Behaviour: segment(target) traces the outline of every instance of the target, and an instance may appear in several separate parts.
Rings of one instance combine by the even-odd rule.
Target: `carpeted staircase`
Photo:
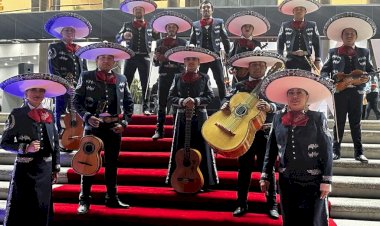
[[[104,206],[104,197],[106,189],[104,183],[104,171],[103,167],[95,177],[95,183],[92,189],[92,202],[89,213],[85,215],[77,215],[76,211],[78,203],[80,177],[70,167],[70,161],[74,153],[62,153],[61,159],[63,167],[59,179],[59,184],[54,186],[53,196],[55,213],[54,222],[56,226],[113,225],[134,225],[191,226],[195,225],[220,226],[248,225],[252,226],[275,225],[282,225],[281,218],[277,220],[270,219],[265,212],[265,195],[259,191],[258,181],[260,176],[258,172],[253,173],[251,191],[249,195],[249,201],[250,213],[242,217],[237,218],[232,216],[232,212],[236,207],[237,159],[227,159],[220,155],[216,155],[220,184],[214,187],[212,191],[190,195],[177,194],[173,189],[164,183],[166,175],[173,132],[172,118],[168,118],[165,128],[166,138],[156,141],[152,141],[151,137],[154,132],[156,120],[154,116],[135,115],[123,137],[121,151],[119,159],[118,182],[118,192],[120,199],[131,205],[131,209],[112,209]],[[2,180],[7,179],[3,172],[11,172],[13,165],[2,165]],[[330,225],[335,226],[335,222],[330,219]]]

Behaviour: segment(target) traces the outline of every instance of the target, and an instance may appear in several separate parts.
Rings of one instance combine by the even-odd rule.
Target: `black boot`
[[[233,216],[236,217],[242,216],[246,214],[248,211],[248,205],[239,205],[235,210],[233,213]]]
[[[126,209],[130,207],[130,205],[123,202],[117,197],[119,196],[115,196],[111,197],[107,195],[105,199],[105,205],[110,208],[124,208]]]
[[[153,141],[154,140],[160,139],[164,137],[164,129],[162,124],[158,123],[157,124],[157,129],[156,127],[155,133],[152,137]]]
[[[92,198],[88,197],[85,197],[81,195],[80,197],[79,204],[77,209],[77,213],[81,215],[85,214],[89,211],[90,205],[90,199]]]

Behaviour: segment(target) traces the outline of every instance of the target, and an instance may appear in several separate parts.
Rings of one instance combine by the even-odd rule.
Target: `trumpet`
[[[312,62],[310,58],[309,58],[305,55],[304,57],[312,69],[316,75],[320,76],[321,71],[320,73],[320,71],[314,63],[315,62]]]

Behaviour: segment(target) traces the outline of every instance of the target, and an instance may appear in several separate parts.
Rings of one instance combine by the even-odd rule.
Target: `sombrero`
[[[173,23],[177,25],[178,27],[178,33],[184,32],[192,28],[192,20],[188,17],[187,16],[177,12],[171,11],[164,11],[162,12],[157,14],[152,18],[150,22],[151,26],[155,31],[163,33],[166,33],[166,26],[169,24]]]
[[[65,94],[70,87],[69,83],[63,78],[55,75],[43,73],[30,73],[28,74],[22,74],[11,77],[7,79],[0,83],[0,88],[6,92],[15,96],[23,98],[25,95],[25,91],[32,88],[40,88],[45,89],[45,97],[54,97],[59,96]]]
[[[45,31],[49,33],[51,35],[59,39],[61,39],[62,38],[61,31],[64,27],[71,27],[75,29],[75,38],[83,38],[89,35],[92,29],[92,27],[89,21],[83,17],[77,14],[68,12],[64,12],[66,13],[60,13],[55,15],[48,20],[45,25]]]
[[[180,63],[184,63],[184,59],[188,57],[194,57],[198,58],[200,63],[206,63],[211,62],[219,58],[220,57],[216,54],[207,49],[198,47],[186,46],[179,46],[168,50],[165,54],[165,57],[171,61],[177,62]]]
[[[228,64],[232,66],[239,67],[248,68],[250,63],[253,62],[257,62],[259,61],[266,62],[267,66],[272,66],[278,62],[283,63],[285,63],[286,59],[282,56],[276,53],[267,51],[255,50],[257,51],[249,51],[237,54],[232,57],[228,60]]]
[[[287,15],[294,15],[293,13],[293,9],[297,7],[302,7],[306,8],[306,13],[310,13],[315,11],[319,9],[320,8],[320,4],[318,1],[312,0],[284,0],[278,7],[279,11]]]
[[[324,27],[324,33],[329,39],[337,41],[342,41],[341,36],[343,30],[347,28],[354,28],[357,32],[357,41],[360,41],[369,39],[375,35],[377,29],[376,25],[372,19],[362,14],[351,12],[343,12],[345,13],[338,14],[329,19],[326,23]]]
[[[152,12],[156,10],[157,6],[157,4],[152,0],[124,0],[120,5],[120,10],[126,13],[133,14],[133,9],[136,7],[140,7],[144,8],[144,13],[147,14]]]
[[[263,95],[267,97],[270,101],[282,104],[287,104],[287,90],[294,88],[299,88],[303,89],[307,91],[309,95],[308,104],[319,102],[325,99],[333,94],[335,90],[333,83],[325,78],[320,77],[313,73],[308,71],[297,69],[285,69],[287,70],[278,71],[265,77],[262,83],[261,87],[261,91]]]
[[[227,19],[226,26],[227,30],[231,33],[235,35],[241,35],[241,27],[246,24],[249,24],[254,26],[253,34],[251,35],[256,36],[266,33],[270,28],[270,24],[268,20],[262,15],[256,12],[252,11],[242,11],[244,12],[239,12],[234,14],[230,17]]]
[[[128,59],[134,56],[135,54],[132,50],[121,45],[116,43],[106,42],[102,42],[100,43],[96,43],[85,46],[78,49],[75,54],[79,57],[84,59],[91,60],[95,61],[98,56],[101,55],[113,55],[115,61],[124,60]]]

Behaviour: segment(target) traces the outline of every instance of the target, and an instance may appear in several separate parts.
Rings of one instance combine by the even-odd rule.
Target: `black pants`
[[[287,58],[285,65],[286,69],[300,69],[308,71],[311,71],[311,67],[307,60],[306,60],[304,56],[288,55]]]
[[[336,113],[337,127],[338,125],[339,143],[337,139],[336,126],[334,126],[334,151],[336,154],[340,154],[341,143],[343,137],[346,119],[348,114],[348,118],[351,132],[352,139],[354,144],[355,157],[363,154],[363,151],[361,137],[361,119],[363,94],[359,94],[358,90],[355,88],[348,88],[338,93],[334,94]]]
[[[320,180],[305,182],[298,181],[290,179],[280,174],[279,182],[279,186],[281,201],[282,216],[283,222],[283,226],[292,226],[296,225],[309,226],[328,226],[328,218],[327,199],[320,200]]]
[[[55,120],[57,128],[57,130],[59,134],[62,133],[61,116],[64,114],[66,114],[66,110],[70,101],[70,95],[68,94],[64,94],[66,95],[58,96],[55,99],[55,106],[56,104],[54,111]]]
[[[99,138],[103,141],[104,147],[104,158],[103,165],[105,168],[105,179],[107,190],[107,196],[111,198],[116,197],[117,175],[117,163],[120,149],[121,141],[121,134],[114,133],[111,129],[114,126],[112,122],[111,124],[100,124],[100,128],[94,128],[91,130],[85,130],[85,135],[93,135]],[[93,176],[81,176],[81,185],[80,200],[88,201],[90,197],[90,192],[93,181]]]
[[[124,71],[124,75],[126,76],[129,87],[132,83],[136,70],[137,69],[139,73],[141,88],[142,87],[143,109],[144,111],[149,109],[148,108],[148,101],[145,96],[146,90],[148,86],[148,79],[149,75],[150,63],[148,57],[148,55],[135,55],[135,56],[125,61]]]
[[[251,173],[255,168],[254,166],[255,154],[257,158],[256,164],[257,168],[255,169],[259,172],[263,171],[262,170],[266,149],[267,138],[264,131],[260,130],[260,131],[256,132],[253,144],[247,152],[238,159],[239,163],[238,182],[238,206],[246,206],[247,204],[248,194],[250,186],[251,180]],[[268,208],[271,208],[276,205],[276,182],[275,177],[271,177],[273,178],[269,178],[270,184],[269,190],[267,196],[266,194]]]
[[[366,98],[368,102],[366,112],[365,119],[368,119],[370,114],[370,112],[372,109],[375,113],[377,121],[378,120],[380,119],[380,112],[378,106],[378,92],[371,92],[366,95]]]
[[[215,60],[215,61],[208,63],[201,64],[199,70],[201,72],[207,74],[208,71],[210,67],[211,68],[215,82],[216,82],[218,88],[219,98],[222,101],[226,95],[226,89],[224,81],[224,77],[223,68],[222,64],[220,60]]]

